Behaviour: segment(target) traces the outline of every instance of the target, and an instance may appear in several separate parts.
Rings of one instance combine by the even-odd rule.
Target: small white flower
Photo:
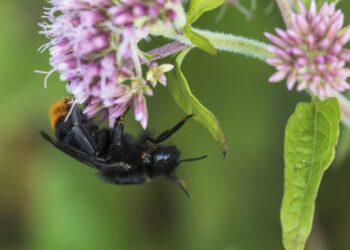
[[[172,70],[175,67],[171,64],[163,64],[158,66],[156,63],[152,63],[150,66],[146,76],[147,81],[149,81],[154,88],[157,84],[157,82],[161,83],[164,86],[166,86],[167,82],[167,77],[166,79],[165,73],[166,73]]]

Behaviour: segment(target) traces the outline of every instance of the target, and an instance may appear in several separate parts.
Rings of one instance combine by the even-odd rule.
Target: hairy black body
[[[74,107],[70,116],[66,119],[61,119],[55,126],[55,139],[44,132],[40,132],[44,138],[57,148],[72,157],[85,164],[98,170],[99,175],[108,183],[117,184],[140,184],[148,182],[157,176],[164,176],[177,183],[184,192],[189,195],[184,183],[175,173],[176,169],[181,162],[198,160],[206,157],[206,156],[190,159],[180,160],[180,151],[174,146],[165,146],[159,144],[167,139],[184,125],[192,116],[187,116],[171,129],[165,131],[156,138],[153,138],[148,131],[143,132],[137,139],[128,134],[124,133],[124,124],[122,119],[117,120],[113,129],[103,129],[94,124],[93,121],[86,118],[77,107]]]

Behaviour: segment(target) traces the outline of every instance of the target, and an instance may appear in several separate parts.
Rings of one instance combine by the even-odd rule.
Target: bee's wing
[[[96,169],[100,169],[102,167],[101,164],[103,165],[103,163],[95,159],[91,156],[79,150],[73,148],[57,141],[46,133],[42,131],[40,133],[43,138],[50,143],[55,147],[78,161],[91,167]]]
[[[100,170],[104,168],[113,168],[121,170],[119,171],[124,171],[128,170],[129,165],[127,166],[123,166],[125,165],[121,162],[113,163],[107,163],[104,159],[89,155],[81,151],[71,147],[59,142],[50,136],[46,133],[42,131],[40,133],[42,137],[58,149],[63,152],[82,163],[87,165],[93,168]]]

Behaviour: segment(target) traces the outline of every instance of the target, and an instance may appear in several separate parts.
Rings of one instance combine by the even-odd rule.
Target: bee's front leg
[[[171,129],[167,130],[162,133],[155,139],[148,137],[145,139],[155,144],[158,144],[166,140],[172,135],[180,129],[189,119],[193,117],[193,115],[188,115],[179,122],[173,127]]]

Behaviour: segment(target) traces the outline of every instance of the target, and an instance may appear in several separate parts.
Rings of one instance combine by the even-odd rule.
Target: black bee
[[[189,196],[189,194],[182,179],[176,176],[175,172],[180,163],[185,162],[198,160],[206,158],[206,156],[181,160],[179,150],[174,146],[165,146],[160,144],[181,128],[193,115],[188,116],[183,119],[172,128],[162,133],[154,139],[147,130],[139,138],[135,139],[131,135],[124,133],[124,127],[123,118],[119,118],[112,129],[100,128],[91,120],[87,119],[82,113],[77,106],[73,107],[69,115],[70,106],[67,100],[62,100],[53,105],[50,110],[50,115],[51,125],[55,130],[55,139],[50,136],[45,132],[41,132],[42,137],[64,153],[93,168],[97,169],[99,174],[105,182],[116,184],[140,184],[148,182],[157,176],[164,176],[173,181]]]

